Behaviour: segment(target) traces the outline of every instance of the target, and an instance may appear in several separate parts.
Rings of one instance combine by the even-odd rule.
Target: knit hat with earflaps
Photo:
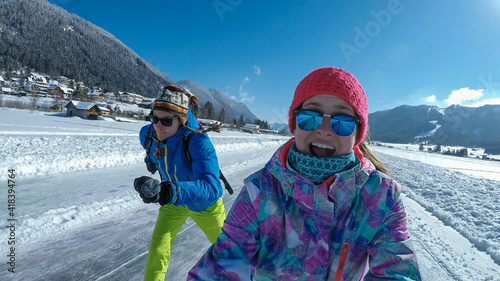
[[[192,94],[188,90],[182,89],[175,85],[171,84],[164,87],[162,91],[157,96],[153,103],[153,111],[156,110],[165,111],[176,115],[180,117],[183,124],[187,121],[187,111],[189,107],[194,105],[198,103],[198,99]]]
[[[173,84],[168,84],[170,85],[165,86],[155,99],[152,107],[152,111],[158,110],[168,112],[178,116],[182,121],[182,126],[186,129],[195,133],[205,133],[209,131],[220,132],[220,125],[217,123],[213,125],[209,128],[201,131],[190,128],[186,125],[187,119],[187,114],[189,107],[198,104],[198,98],[191,93],[186,89],[181,88]]]
[[[321,95],[333,95],[341,98],[349,104],[353,108],[357,115],[362,121],[355,145],[360,144],[364,139],[368,130],[368,104],[364,90],[354,76],[344,70],[333,67],[324,67],[315,70],[308,74],[298,85],[295,91],[293,99],[289,111],[289,124],[290,132],[294,133],[293,114],[293,110],[298,109],[301,104],[308,99],[314,96]]]

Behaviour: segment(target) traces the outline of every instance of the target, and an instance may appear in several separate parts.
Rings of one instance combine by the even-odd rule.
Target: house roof
[[[143,96],[138,94],[127,92],[117,92],[121,95],[126,95],[136,98],[144,98]]]
[[[70,103],[74,105],[76,109],[81,110],[88,110],[95,106],[97,106],[95,103],[89,102],[71,101],[70,101],[64,106],[67,107],[71,104]],[[100,111],[100,109],[98,106],[99,109]]]
[[[62,85],[58,85],[53,84],[49,85],[48,89],[51,90],[55,89],[59,87],[64,93],[73,93],[74,90],[69,88]]]
[[[110,105],[104,102],[102,103],[96,103],[96,104],[99,108],[102,111],[111,112],[110,107],[111,109]]]
[[[110,110],[108,108],[99,106],[98,107],[101,111],[110,112]]]
[[[245,123],[244,128],[255,129],[260,129],[260,126],[255,124],[246,124]]]
[[[36,72],[32,72],[28,75],[36,78],[45,79],[49,76],[42,74],[40,74]]]

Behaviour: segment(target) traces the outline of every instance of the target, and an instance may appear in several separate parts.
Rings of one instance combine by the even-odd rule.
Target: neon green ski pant
[[[146,265],[144,281],[163,281],[168,267],[171,251],[176,235],[187,218],[191,217],[204,233],[212,244],[216,241],[218,236],[221,232],[221,228],[225,219],[225,210],[221,197],[217,202],[209,208],[201,212],[194,212],[182,206],[166,205],[160,207],[158,217],[155,226],[150,244]]]

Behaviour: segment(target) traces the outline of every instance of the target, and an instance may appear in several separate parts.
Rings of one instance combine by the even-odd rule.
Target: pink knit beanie
[[[324,67],[315,70],[308,74],[298,85],[295,91],[291,106],[289,112],[289,128],[293,134],[293,115],[292,111],[298,108],[303,102],[312,97],[318,95],[333,95],[341,98],[351,106],[362,121],[360,130],[355,145],[360,144],[364,139],[368,130],[368,106],[366,96],[364,90],[354,76],[344,70],[333,67]]]

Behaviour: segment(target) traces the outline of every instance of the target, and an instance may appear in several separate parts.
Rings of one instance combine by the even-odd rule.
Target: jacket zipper
[[[339,263],[334,281],[339,281],[341,277],[347,254],[349,250],[349,246],[348,244],[344,244],[342,248],[341,255]]]

